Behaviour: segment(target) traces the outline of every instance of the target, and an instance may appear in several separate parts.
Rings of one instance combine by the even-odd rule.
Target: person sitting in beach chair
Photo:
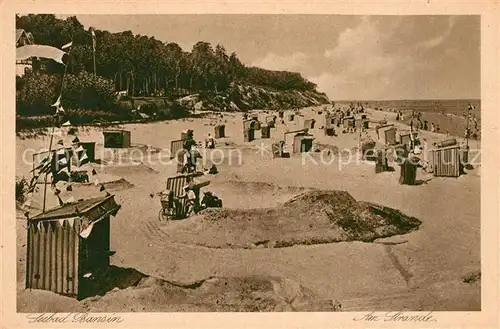
[[[181,199],[183,199],[187,200],[186,204],[187,208],[187,215],[191,212],[197,213],[199,208],[198,203],[198,199],[196,194],[189,184],[183,187],[184,193],[178,197]]]

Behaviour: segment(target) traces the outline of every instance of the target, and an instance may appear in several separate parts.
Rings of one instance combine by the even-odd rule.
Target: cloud
[[[450,35],[456,23],[456,17],[454,16],[450,16],[448,20],[448,25],[446,30],[442,34],[435,37],[431,39],[423,41],[417,44],[416,48],[425,49],[431,49],[436,47],[442,44]]]
[[[252,66],[255,66],[271,70],[286,70],[291,71],[296,70],[306,65],[308,59],[307,55],[301,52],[297,52],[290,55],[286,55],[284,56],[273,53],[268,53],[266,57],[257,60],[252,63]]]
[[[363,17],[360,24],[353,28],[349,28],[340,33],[337,44],[334,48],[325,50],[324,57],[330,64],[331,72],[326,72],[309,78],[318,85],[318,89],[323,91],[333,98],[340,99],[362,99],[377,98],[404,72],[407,72],[412,63],[410,56],[399,48],[389,51],[387,46],[391,40],[390,31],[394,29],[394,24],[385,30],[377,19],[370,17]]]

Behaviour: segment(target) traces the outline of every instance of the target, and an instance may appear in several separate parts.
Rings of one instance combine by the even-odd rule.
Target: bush
[[[115,113],[122,112],[122,108],[118,103],[114,90],[114,85],[106,79],[86,72],[83,72],[78,75],[67,74],[65,80],[63,88],[62,106],[66,109],[76,109],[106,111]],[[51,105],[55,102],[59,94],[61,86],[61,77],[55,75],[39,74],[29,74],[15,81],[18,88],[16,100],[16,108],[17,114],[24,116],[34,116],[54,114],[55,110]]]
[[[27,74],[15,83],[19,88],[16,94],[16,113],[25,116],[47,115],[54,113],[54,109],[51,106],[57,98],[56,94],[59,93],[60,80],[56,76]]]
[[[78,76],[67,74],[63,92],[63,106],[70,109],[101,110],[116,112],[118,103],[113,84],[104,78],[85,72],[81,72]]]
[[[25,177],[17,177],[16,175],[15,188],[15,195],[16,201],[20,202],[24,202],[25,200],[25,195],[27,191],[28,187],[28,182]]]

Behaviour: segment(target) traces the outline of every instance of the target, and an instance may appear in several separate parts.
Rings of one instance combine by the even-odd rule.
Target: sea
[[[473,106],[474,110],[470,112],[477,118],[480,119],[481,109],[481,103],[480,99],[458,99],[454,100],[382,100],[384,101],[376,100],[354,101],[338,101],[338,103],[362,103],[364,107],[375,108],[381,108],[384,110],[393,110],[410,111],[414,110],[420,112],[431,112],[445,114],[450,114],[462,117],[466,115],[469,104]]]

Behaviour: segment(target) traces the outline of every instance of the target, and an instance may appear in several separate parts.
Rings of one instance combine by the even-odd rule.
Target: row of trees
[[[195,44],[190,52],[186,52],[175,42],[165,43],[148,36],[135,35],[130,31],[117,33],[95,30],[97,42],[96,55],[97,74],[113,82],[117,90],[128,90],[130,95],[151,95],[211,91],[217,92],[228,88],[235,82],[252,84],[280,90],[314,90],[316,85],[306,80],[298,73],[266,70],[252,67],[245,67],[235,53],[228,54],[222,45],[213,46],[209,43],[201,41]],[[16,16],[16,27],[32,33],[36,43],[59,47],[73,40],[70,60],[68,67],[69,73],[78,74],[83,71],[93,72],[92,36],[74,16],[64,20],[58,19],[53,15],[45,14],[32,14],[25,16]]]

